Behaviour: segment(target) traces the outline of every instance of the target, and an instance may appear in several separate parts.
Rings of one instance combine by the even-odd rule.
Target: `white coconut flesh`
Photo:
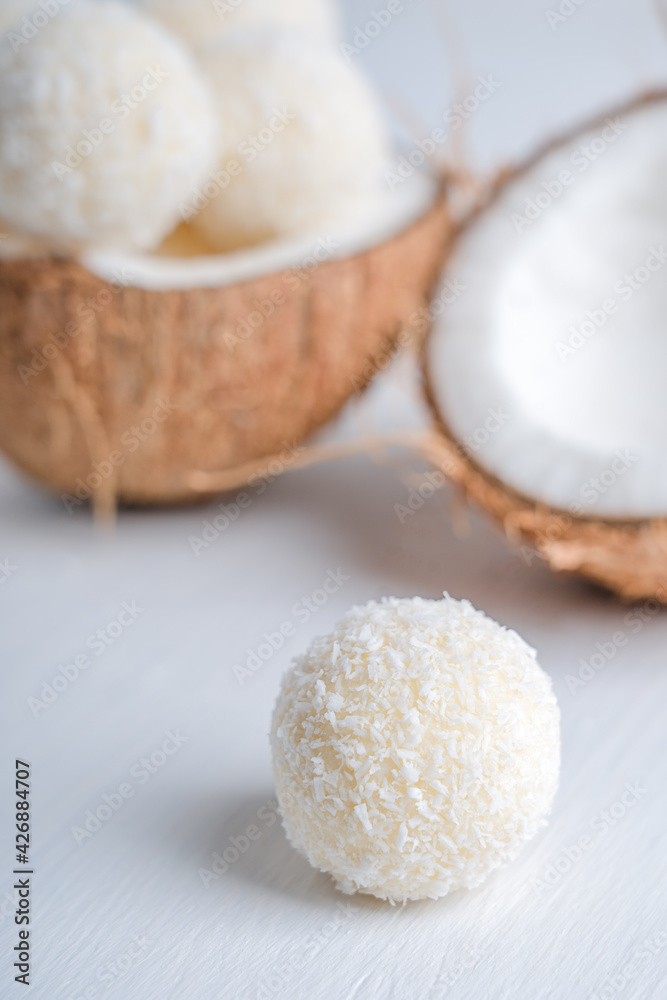
[[[395,191],[378,189],[377,194],[354,218],[341,219],[340,223],[321,232],[313,232],[289,238],[277,239],[235,252],[214,253],[189,226],[182,226],[154,253],[138,253],[101,249],[86,249],[79,257],[80,263],[102,279],[157,291],[227,286],[284,270],[299,269],[309,271],[320,262],[350,257],[380,245],[416,222],[433,204],[439,191],[439,183],[431,174],[416,173]],[[50,251],[43,242],[11,234],[4,228],[5,239],[0,240],[0,259],[38,257]]]
[[[428,345],[426,363],[432,398],[442,422],[475,462],[507,486],[532,499],[582,517],[628,519],[667,516],[667,100],[645,104],[559,145],[504,185],[495,199],[467,226],[450,260],[438,300],[441,312]]]

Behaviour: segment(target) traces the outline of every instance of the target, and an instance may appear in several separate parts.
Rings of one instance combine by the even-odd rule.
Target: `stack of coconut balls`
[[[228,251],[272,239],[318,231],[330,224],[351,222],[378,194],[388,149],[381,116],[367,83],[339,51],[335,11],[328,0],[136,0],[0,0],[0,218],[5,229],[72,253],[92,247],[154,251],[179,224],[188,222],[211,252]]]

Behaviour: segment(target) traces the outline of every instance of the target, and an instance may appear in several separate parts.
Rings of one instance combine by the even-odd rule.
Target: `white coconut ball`
[[[331,873],[344,893],[358,891],[393,901],[439,897],[461,887],[475,888],[497,867],[514,858],[545,821],[557,788],[560,758],[559,712],[550,680],[537,663],[534,651],[519,636],[473,608],[446,595],[443,600],[390,599],[353,608],[327,637],[317,638],[284,676],[273,718],[271,738],[277,794],[288,838],[316,868]]]
[[[172,31],[185,39],[194,47],[205,46],[222,38],[238,28],[260,28],[269,25],[286,25],[323,39],[332,39],[338,36],[338,21],[336,9],[331,0],[140,0],[141,4],[149,13],[163,21]]]
[[[213,248],[228,250],[287,235],[317,232],[349,222],[365,211],[381,189],[382,170],[389,155],[382,117],[369,86],[354,66],[349,65],[336,48],[287,29],[269,29],[259,32],[239,32],[201,54],[201,65],[215,89],[223,147],[218,169],[188,208],[192,212],[204,205],[193,222]]]
[[[208,88],[187,50],[162,27],[128,5],[114,0],[71,0],[29,42],[15,51],[6,44],[0,47],[0,215],[21,234],[41,237],[59,244],[154,248],[179,220],[179,207],[215,163],[218,144],[218,128]]]

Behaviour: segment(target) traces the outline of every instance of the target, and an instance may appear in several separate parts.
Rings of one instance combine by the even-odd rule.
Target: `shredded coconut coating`
[[[390,598],[351,609],[328,636],[317,638],[285,674],[273,717],[271,738],[277,794],[288,839],[319,870],[331,873],[342,891],[368,893],[393,902],[440,897],[459,888],[478,886],[495,868],[513,859],[546,820],[557,788],[560,763],[559,711],[550,680],[537,663],[535,652],[516,634],[472,607],[445,594],[443,600]]]
[[[140,0],[142,7],[155,17],[161,19],[173,32],[186,40],[195,48],[207,45],[226,36],[238,28],[259,28],[274,24],[289,26],[323,39],[335,39],[338,34],[338,20],[335,5],[329,0]]]
[[[241,172],[219,184],[193,221],[209,244],[224,251],[284,236],[315,232],[320,233],[354,220],[372,204],[382,190],[382,172],[389,155],[382,117],[371,89],[357,69],[348,63],[335,47],[289,29],[271,28],[260,31],[238,31],[225,41],[202,52],[200,63],[211,82],[216,96],[223,147],[219,165],[224,169],[234,162]]]
[[[180,220],[180,202],[214,164],[218,147],[217,122],[207,86],[184,43],[170,35],[164,27],[127,4],[110,0],[71,0],[30,39],[15,50],[5,40],[0,47],[0,214],[20,234],[40,237],[69,247],[92,245],[147,249],[154,248]]]

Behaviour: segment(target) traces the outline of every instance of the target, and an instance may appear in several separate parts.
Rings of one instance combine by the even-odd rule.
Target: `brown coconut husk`
[[[456,438],[438,410],[424,349],[422,363],[425,395],[433,416],[433,429],[431,433],[399,432],[321,448],[309,448],[285,465],[277,454],[273,460],[278,472],[335,459],[351,453],[370,452],[392,446],[407,447],[419,453],[440,469],[449,480],[458,486],[463,497],[490,515],[519,549],[520,558],[529,566],[538,557],[557,572],[579,575],[614,592],[625,600],[656,599],[667,604],[667,518],[637,519],[614,519],[576,516],[567,511],[550,507],[514,490],[482,467]],[[449,247],[453,248],[459,235],[490,205],[509,181],[519,176],[551,151],[598,125],[601,119],[597,119],[546,145],[520,168],[501,172],[477,199],[475,206],[460,223],[453,225]],[[242,485],[250,476],[261,472],[261,463],[250,464],[222,472],[193,472],[190,477],[192,488],[203,491],[231,489]],[[626,115],[651,102],[667,99],[667,91],[652,92],[632,102],[612,114]]]
[[[293,446],[337,413],[346,400],[375,373],[377,364],[425,305],[441,268],[451,228],[444,188],[426,213],[397,236],[350,258],[325,260],[309,272],[277,272],[222,288],[158,291],[109,284],[71,259],[5,259],[0,262],[0,448],[22,469],[51,490],[78,500],[90,495],[99,512],[111,514],[117,502],[160,504],[188,501],[202,496],[189,482],[191,471],[235,468]],[[236,328],[262,303],[279,302],[250,337],[239,340]],[[36,374],[29,371],[45,353],[49,361]],[[93,303],[83,319],[77,311]]]
[[[557,572],[579,575],[615,593],[626,602],[652,598],[667,604],[667,518],[615,520],[580,516],[542,504],[513,490],[479,465],[451,433],[440,417],[436,415],[436,433],[422,442],[420,450],[458,486],[467,500],[493,518],[512,543],[520,547],[519,556],[528,567],[537,556]],[[436,410],[432,393],[427,387],[427,397]]]
[[[521,556],[528,565],[536,555],[557,572],[577,574],[613,592],[626,601],[649,599],[667,603],[667,517],[618,519],[590,516],[583,517],[541,503],[510,488],[476,461],[456,438],[438,409],[424,352],[422,358],[425,394],[434,417],[435,435],[429,439],[426,449],[434,463],[441,467],[469,501],[490,515],[501,527],[509,539],[521,547]],[[667,100],[667,89],[647,93],[602,117],[598,117],[547,144],[520,167],[500,173],[472,212],[456,228],[449,247],[454,246],[458,237],[498,196],[506,184],[519,177],[548,154],[602,124],[605,118],[629,115],[648,104]]]

